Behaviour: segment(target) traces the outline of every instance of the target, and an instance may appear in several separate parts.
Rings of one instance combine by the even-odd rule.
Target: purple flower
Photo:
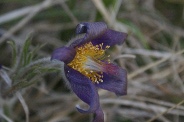
[[[125,70],[110,62],[107,55],[105,57],[105,51],[110,47],[117,44],[122,44],[127,36],[127,34],[122,32],[115,31],[107,28],[106,24],[102,22],[97,22],[91,23],[85,22],[77,25],[76,32],[78,34],[86,33],[82,37],[75,40],[67,46],[61,47],[55,50],[52,55],[51,60],[55,59],[64,62],[64,70],[65,76],[72,91],[83,101],[89,105],[89,109],[86,110],[82,109],[78,106],[76,106],[77,110],[82,113],[95,113],[95,117],[93,122],[104,122],[104,115],[99,102],[99,97],[97,89],[100,88],[113,92],[117,95],[127,95],[127,74]]]

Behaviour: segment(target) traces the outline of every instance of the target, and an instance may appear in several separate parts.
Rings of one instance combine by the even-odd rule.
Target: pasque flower
[[[89,105],[89,109],[85,110],[76,105],[77,110],[82,113],[94,113],[95,115],[93,122],[104,122],[104,115],[99,102],[99,97],[97,89],[100,88],[113,92],[117,95],[127,95],[127,74],[125,70],[110,62],[109,57],[105,55],[105,51],[112,46],[118,44],[122,44],[127,36],[127,34],[122,32],[115,31],[107,28],[106,24],[102,22],[95,22],[93,23],[85,22],[77,25],[76,30],[76,34],[84,34],[78,38],[73,40],[71,43],[66,46],[61,47],[55,50],[54,51],[51,57],[51,61],[55,59],[64,62],[63,70],[65,75],[64,75],[72,91],[83,101]]]

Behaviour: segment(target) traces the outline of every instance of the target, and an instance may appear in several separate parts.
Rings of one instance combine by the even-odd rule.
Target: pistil
[[[101,48],[103,47],[103,43],[98,45],[94,45],[90,42],[78,47],[76,47],[76,54],[75,58],[67,65],[78,71],[90,79],[92,82],[97,83],[103,82],[102,77],[103,79],[103,63],[100,59],[104,58],[105,52],[105,50],[109,48],[111,46],[106,46],[106,48],[105,49]],[[108,61],[109,63],[109,60]]]

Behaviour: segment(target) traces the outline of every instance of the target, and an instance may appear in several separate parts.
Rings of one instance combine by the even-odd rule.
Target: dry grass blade
[[[71,19],[76,26],[79,22],[75,16],[74,16],[72,12],[64,2],[60,4],[66,12]]]
[[[10,21],[23,16],[29,13],[30,13],[30,12],[33,8],[33,6],[29,7],[27,7],[16,10],[10,12],[0,16],[0,24],[2,24],[6,22]]]
[[[0,116],[3,118],[8,122],[15,122],[12,120],[3,113],[2,112],[1,110],[0,112]]]
[[[24,99],[20,93],[18,92],[16,92],[16,96],[17,96],[19,100],[22,105],[26,115],[26,122],[29,122],[29,110],[27,105]]]
[[[131,106],[137,108],[144,109],[142,110],[147,110],[155,112],[163,112],[167,111],[167,109],[169,108],[165,107],[159,105],[149,104],[137,101],[118,99],[119,100],[115,99],[103,99],[101,102],[104,104],[111,104],[109,103],[123,105],[127,106]],[[178,109],[174,110],[172,108],[169,112],[168,110],[169,114],[175,115],[175,114],[184,116],[184,110],[180,110]]]
[[[120,55],[116,57],[113,59],[112,58],[113,61],[121,58],[131,58],[135,59],[137,57],[135,55],[127,54],[123,54],[125,55]]]
[[[57,0],[52,0],[54,1],[50,0],[45,0],[44,2],[36,6],[32,6],[34,7],[29,11],[30,13],[18,23],[14,26],[0,38],[0,43],[1,43],[7,39],[8,38],[12,36],[13,34],[14,33],[20,29],[27,23],[37,14],[42,10],[52,6],[53,5],[57,4],[61,2],[64,2],[64,0],[61,1]]]
[[[167,52],[162,52],[154,50],[155,51],[151,50],[139,49],[134,49],[126,48],[125,51],[125,53],[130,53],[131,54],[138,55],[149,56],[159,58],[165,58],[170,57],[173,55],[171,53]]]
[[[109,11],[106,9],[102,1],[103,0],[92,0],[95,5],[97,8],[102,14],[105,20],[109,23],[111,23],[111,20],[109,15],[110,15]]]
[[[147,121],[148,122],[152,122],[159,117],[167,113],[176,108],[184,103],[184,100],[182,101],[170,108],[160,114],[159,114]]]
[[[182,54],[183,52],[184,54],[184,50],[182,50],[178,52],[177,53],[172,55],[172,56],[164,58],[160,60],[147,65],[141,68],[130,74],[129,73],[128,79],[132,79],[133,78],[139,74],[142,73],[147,70],[162,63],[166,61],[171,58],[175,57]]]
[[[80,38],[84,35],[79,33],[76,39],[75,31],[76,25],[81,22],[86,22],[105,21],[109,29],[128,33],[128,36],[123,44],[110,48],[104,56],[99,58],[103,60],[109,60],[127,71],[128,75],[128,91],[126,96],[118,97],[112,93],[106,90],[98,90],[101,106],[105,115],[105,121],[112,122],[143,122],[150,121],[173,122],[184,122],[184,107],[183,103],[184,83],[184,37],[183,4],[182,0],[148,0],[77,0],[42,0],[36,1],[32,0],[1,0],[0,3],[0,58],[0,82],[0,99],[0,121],[15,122],[56,122],[60,121],[65,122],[83,122],[92,121],[94,114],[79,114],[75,108],[75,105],[80,104],[83,108],[87,107],[79,98],[66,87],[71,84],[63,82],[67,79],[63,70],[64,62],[51,60],[52,51],[59,47],[66,46],[70,39],[75,40]],[[25,39],[31,32],[31,37],[30,41],[25,41]]]

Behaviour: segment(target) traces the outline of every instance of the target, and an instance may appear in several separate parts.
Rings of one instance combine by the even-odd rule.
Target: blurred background
[[[128,95],[119,97],[112,93],[104,90],[99,90],[100,100],[101,105],[105,114],[105,118],[106,122],[184,122],[184,28],[184,0],[1,0],[0,3],[0,95],[0,122],[88,122],[92,119],[93,115],[85,114],[80,114],[75,108],[76,104],[84,105],[81,100],[76,97],[74,93],[71,93],[65,84],[62,78],[60,68],[57,64],[50,63],[50,56],[53,50],[68,43],[69,40],[75,37],[75,27],[80,22],[89,22],[102,21],[106,22],[109,28],[128,33],[128,37],[123,45],[119,45],[111,49],[107,52],[111,55],[111,61],[116,63],[128,71]]]

